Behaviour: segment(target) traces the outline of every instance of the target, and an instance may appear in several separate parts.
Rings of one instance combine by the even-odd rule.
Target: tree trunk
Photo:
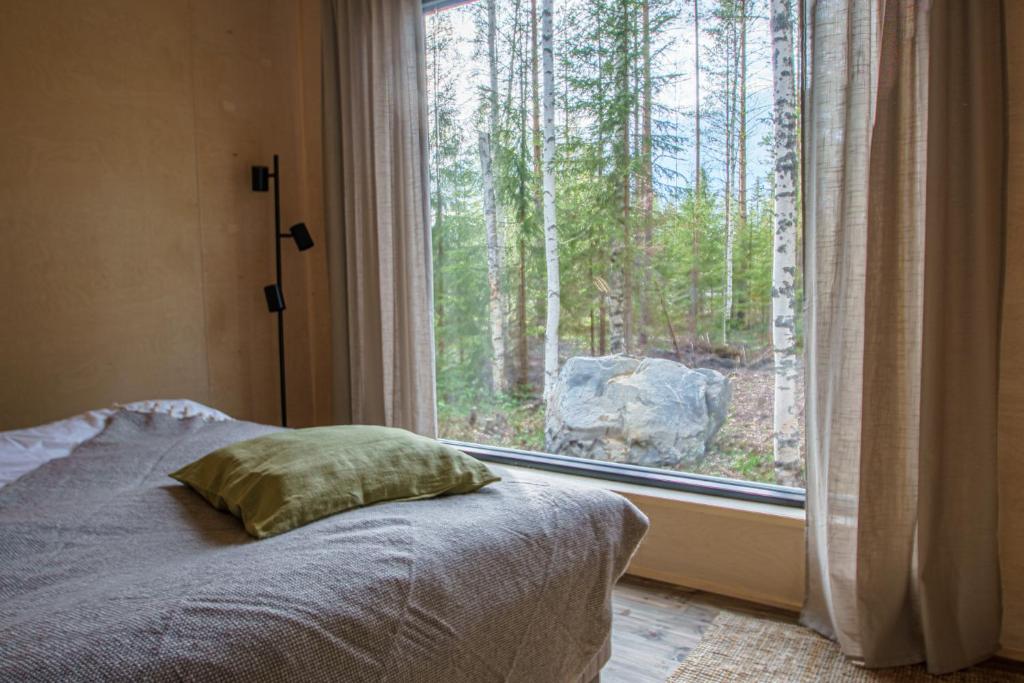
[[[738,311],[737,316],[738,320],[745,325],[745,329],[750,329],[752,324],[757,325],[759,330],[758,337],[768,343],[766,335],[767,328],[763,323],[765,312],[763,305],[758,305],[757,311],[754,311],[753,279],[754,261],[753,234],[748,221],[745,228],[743,264],[744,268],[743,295],[744,310]],[[760,185],[756,191],[760,192]],[[759,201],[758,206],[763,205]]]
[[[608,307],[607,303],[608,297],[602,293],[599,299],[599,327],[598,331],[599,341],[599,355],[604,357],[608,352]]]
[[[487,267],[489,290],[489,312],[492,349],[492,389],[496,392],[504,392],[506,388],[504,360],[505,352],[500,283],[500,254],[497,238],[497,221],[495,201],[495,193],[490,135],[481,132],[479,136],[479,151],[483,182],[485,223],[486,231]]]
[[[771,0],[771,14],[774,111],[775,197],[772,285],[772,333],[775,383],[774,398],[774,448],[776,479],[781,484],[798,485],[801,467],[800,442],[796,388],[798,377],[795,325],[795,288],[797,217],[796,193],[798,166],[797,133],[798,129],[795,96],[791,10],[788,0]]]
[[[537,0],[531,0],[531,12],[530,16],[531,26],[531,93],[532,115],[532,148],[534,176],[539,179],[542,174],[542,164],[541,141],[539,81],[538,30]],[[537,193],[536,201],[538,214],[542,213],[542,193]]]
[[[630,321],[632,304],[631,231],[630,218],[631,204],[630,181],[630,122],[632,97],[629,66],[630,60],[629,3],[624,0],[620,4],[621,11],[615,74],[617,130],[618,138],[614,143],[615,180],[618,184],[619,204],[618,218],[620,235],[611,249],[611,260],[612,274],[610,301],[611,337],[610,348],[612,353],[628,353],[630,349]]]
[[[692,233],[692,258],[690,274],[690,342],[692,347],[697,343],[699,307],[699,271],[700,239],[703,218],[702,207],[701,131],[700,50],[700,19],[699,0],[694,0],[694,32],[695,96],[695,124],[694,128],[695,146],[694,204],[695,212]]]
[[[524,168],[529,148],[536,143],[534,133],[527,123],[527,92],[531,78],[528,72],[531,65],[524,49],[512,57],[518,62],[519,90],[518,94],[520,106],[516,108],[519,113],[519,156],[523,161],[523,167],[518,170],[517,229],[518,280],[517,295],[516,337],[515,348],[516,359],[515,366],[516,378],[515,385],[521,388],[529,387],[529,348],[527,332],[527,262],[526,234],[530,211],[531,201],[536,202],[538,193],[534,191],[535,177]],[[517,26],[518,22],[520,1],[516,1]],[[531,24],[528,28],[532,36],[535,30],[535,25]]]
[[[747,39],[746,35],[747,25],[747,0],[739,0],[740,18],[738,83],[739,87],[739,99],[737,112],[738,123],[738,219],[734,234],[742,237],[748,235],[747,157]],[[733,267],[730,259],[729,268],[729,277],[730,293],[733,288]],[[729,296],[728,319],[731,323],[733,311],[732,297]]]
[[[503,392],[507,390],[505,366],[505,342],[504,315],[501,289],[502,249],[498,228],[497,201],[493,164],[494,158],[494,147],[497,143],[498,121],[498,85],[496,31],[496,0],[488,0],[487,11],[487,30],[489,81],[488,133],[480,136],[480,152],[483,180],[487,251],[487,264],[489,288],[489,311],[492,347],[492,388],[494,392]]]
[[[544,129],[543,152],[543,207],[545,254],[547,277],[547,311],[545,331],[544,362],[544,400],[549,400],[559,369],[558,351],[560,310],[560,286],[558,240],[556,224],[554,163],[555,153],[555,102],[552,0],[542,0],[542,10],[543,113]]]
[[[604,121],[607,114],[606,103],[604,55],[605,55],[604,32],[600,32],[597,37],[597,72],[599,76],[596,83],[597,97],[597,121]],[[599,312],[599,356],[606,355],[608,347],[608,326],[609,292],[607,288],[597,287]],[[599,187],[604,187],[605,175],[605,142],[604,135],[606,126],[598,125],[596,133],[596,151],[601,160],[597,163],[596,174]],[[599,246],[596,241],[592,240],[590,245],[598,250],[598,263],[604,265],[611,256],[605,249],[606,243],[602,242]],[[601,5],[597,4],[595,9],[599,23],[601,20]],[[603,275],[607,276],[609,280],[613,280],[612,273],[604,269]],[[596,280],[592,277],[592,281],[596,284]],[[593,222],[590,229],[593,231]]]
[[[517,383],[518,387],[525,387],[529,385],[529,356],[527,330],[527,308],[526,303],[527,291],[526,268],[526,245],[525,240],[521,235],[518,240],[518,256],[519,262],[518,266],[519,274],[517,305]]]
[[[668,330],[675,354],[676,360],[682,361],[681,351],[676,334],[672,325],[671,318],[665,298],[663,290],[659,289],[659,295],[662,311],[665,318],[667,329]]]
[[[431,132],[434,138],[434,166],[433,179],[435,187],[434,206],[435,214],[432,235],[435,245],[435,259],[433,267],[435,314],[435,329],[443,332],[436,335],[436,366],[442,367],[445,351],[445,335],[443,334],[445,321],[445,286],[444,282],[445,262],[443,220],[444,216],[440,151],[442,144],[442,135],[439,106],[436,97],[440,89],[439,55],[435,52],[432,61],[432,78],[435,97],[433,104],[433,128]]]
[[[589,309],[589,350],[590,356],[596,356],[596,345],[595,341],[596,325],[595,309],[592,300]],[[595,275],[594,268],[594,253],[593,226],[590,227],[591,236],[589,241],[590,249],[588,249],[588,258],[589,280],[593,284]]]
[[[642,0],[642,101],[640,197],[643,227],[640,260],[643,284],[639,299],[641,308],[638,341],[640,348],[646,349],[648,342],[648,332],[652,325],[650,294],[652,289],[651,270],[651,252],[653,241],[653,222],[652,217],[654,196],[653,189],[652,120],[651,38],[650,33],[650,0]]]
[[[435,309],[435,329],[444,331],[446,315],[444,306],[445,296],[444,272],[446,264],[443,234],[440,229],[441,221],[441,210],[438,208],[436,223],[438,234],[436,241],[436,259],[434,265],[435,298],[436,304]],[[436,352],[437,358],[443,361],[446,348],[446,339],[444,333],[437,335],[437,348]],[[443,365],[439,361],[438,366]]]
[[[725,178],[724,215],[726,239],[725,260],[726,271],[724,305],[722,324],[722,344],[728,344],[728,325],[731,314],[733,290],[733,250],[735,227],[732,217],[733,209],[732,198],[735,167],[734,158],[734,150],[736,75],[736,32],[735,17],[729,17],[728,39],[726,43],[725,106]]]
[[[617,243],[612,246],[610,257],[610,274],[608,298],[609,302],[608,309],[609,325],[610,329],[609,348],[610,353],[617,354],[625,352],[624,290],[625,286],[623,274],[625,269],[623,265],[624,257],[622,245]]]

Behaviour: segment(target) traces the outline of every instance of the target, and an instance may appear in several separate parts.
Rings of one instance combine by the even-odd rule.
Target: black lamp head
[[[252,191],[265,192],[269,190],[269,185],[270,171],[268,167],[264,166],[251,166]]]
[[[314,242],[304,222],[292,226],[290,230],[290,235],[294,240],[299,251],[304,251],[314,247]]]
[[[264,292],[269,313],[276,313],[285,310],[285,304],[282,290],[279,285],[275,284],[264,286]]]

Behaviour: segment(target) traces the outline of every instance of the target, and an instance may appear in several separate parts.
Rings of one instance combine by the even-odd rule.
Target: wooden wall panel
[[[1007,33],[1009,101],[1008,209],[1007,260],[1004,306],[1000,391],[1000,426],[999,430],[1001,555],[1004,605],[1002,643],[1005,654],[1024,661],[1024,352],[1024,217],[1024,2],[1006,2],[1005,6]]]
[[[330,376],[326,353],[310,353],[311,330],[327,322],[313,320],[313,291],[326,291],[321,208],[308,204],[302,185],[309,173],[303,135],[303,5],[279,0],[104,0],[86,3],[30,0],[7,0],[0,7],[0,131],[0,292],[0,430],[37,423],[113,402],[160,397],[183,397],[205,402],[241,418],[274,423],[278,416],[275,320],[262,303],[262,286],[273,280],[272,197],[249,191],[248,167],[282,154],[286,226],[303,219],[319,239],[319,249],[301,254],[285,244],[290,412],[293,424],[304,425],[329,414],[322,386],[314,393],[313,378]]]
[[[649,517],[652,526],[628,568],[630,574],[743,599],[798,612],[803,603],[805,584],[805,523],[802,511],[759,505],[747,509],[723,500],[687,501],[627,491],[613,485],[612,489],[627,497]]]
[[[9,1],[0,12],[0,131],[0,321],[0,428],[31,424],[119,400],[164,396],[207,397],[201,266],[198,237],[187,4],[125,0],[83,3]]]
[[[210,401],[225,412],[262,422],[277,423],[277,362],[275,317],[266,311],[261,287],[274,281],[274,269],[272,193],[253,193],[249,188],[248,174],[250,165],[270,165],[275,150],[287,158],[290,150],[276,149],[271,140],[275,109],[288,104],[270,95],[282,92],[274,77],[270,33],[278,28],[271,25],[268,2],[241,0],[193,3],[191,17],[197,151],[197,176],[201,206],[200,218],[206,291],[207,349],[210,372]]]

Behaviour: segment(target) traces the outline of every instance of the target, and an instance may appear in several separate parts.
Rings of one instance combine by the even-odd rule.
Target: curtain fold
[[[837,639],[846,654],[876,668],[924,661],[935,674],[959,669],[992,655],[997,648],[1000,617],[996,503],[996,436],[999,317],[1003,261],[1005,116],[1002,14],[999,0],[804,0],[806,74],[804,104],[807,329],[808,587],[803,623]]]
[[[424,31],[420,0],[323,0],[323,116],[325,211],[332,318],[333,404],[335,422],[392,425],[430,436],[436,435],[429,202],[427,115],[425,94]]]

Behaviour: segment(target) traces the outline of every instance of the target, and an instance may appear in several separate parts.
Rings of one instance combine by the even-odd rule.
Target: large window
[[[799,111],[792,91],[794,22],[770,21],[768,0],[484,0],[426,14],[438,404],[441,436],[452,440],[718,477],[802,487],[802,342],[797,150]],[[790,39],[773,70],[772,45],[783,45]]]

